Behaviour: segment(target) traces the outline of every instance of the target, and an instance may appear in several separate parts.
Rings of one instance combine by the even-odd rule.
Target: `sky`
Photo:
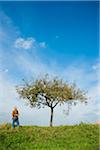
[[[28,80],[35,79],[48,73],[51,78],[57,76],[70,83],[72,83],[74,80],[80,88],[88,91],[88,96],[90,97],[87,105],[83,104],[79,104],[71,108],[69,115],[66,115],[67,105],[61,107],[57,106],[54,113],[54,125],[77,124],[81,122],[93,123],[100,119],[99,116],[100,114],[99,109],[100,105],[99,98],[100,97],[99,90],[100,88],[98,80],[99,78],[98,74],[99,72],[99,7],[98,2],[94,1],[87,1],[55,2],[47,2],[49,1],[39,2],[30,1],[22,2],[18,1],[6,2],[8,1],[2,2],[0,0],[0,104],[1,102],[0,109],[0,123],[11,122],[11,112],[13,107],[16,106],[18,107],[20,114],[20,123],[26,125],[36,125],[45,126],[49,124],[50,112],[49,108],[39,109],[35,108],[31,109],[24,100],[20,99],[15,87],[19,85],[23,84],[23,79]]]

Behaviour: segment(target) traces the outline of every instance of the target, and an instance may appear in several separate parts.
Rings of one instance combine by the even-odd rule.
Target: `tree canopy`
[[[58,104],[62,105],[62,104],[70,102],[73,103],[76,101],[74,100],[78,100],[82,102],[86,102],[87,98],[86,96],[86,92],[77,87],[75,83],[71,84],[68,83],[63,81],[64,80],[57,78],[59,77],[55,77],[51,79],[50,79],[47,75],[42,78],[34,80],[36,81],[31,81],[31,83],[26,83],[22,86],[18,86],[17,89],[18,94],[19,92],[20,97],[27,100],[31,107],[35,107],[39,108],[47,106],[51,108],[51,116],[52,114],[51,123],[51,127],[52,125],[53,114],[53,110]]]

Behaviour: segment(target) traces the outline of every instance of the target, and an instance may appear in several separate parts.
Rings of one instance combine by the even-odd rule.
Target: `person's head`
[[[17,109],[17,107],[15,105],[13,109],[15,112]]]

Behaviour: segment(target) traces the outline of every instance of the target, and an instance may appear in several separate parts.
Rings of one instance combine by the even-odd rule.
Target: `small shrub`
[[[3,129],[10,129],[11,127],[11,123],[4,123],[0,125],[0,128]]]

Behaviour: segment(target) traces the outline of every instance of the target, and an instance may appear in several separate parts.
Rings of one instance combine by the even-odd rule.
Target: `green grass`
[[[81,125],[67,126],[51,127],[47,127],[29,126],[24,126],[19,128],[11,129],[12,128],[8,125],[4,126],[1,126],[0,131],[0,150],[99,150],[99,125],[87,124],[79,124]]]

